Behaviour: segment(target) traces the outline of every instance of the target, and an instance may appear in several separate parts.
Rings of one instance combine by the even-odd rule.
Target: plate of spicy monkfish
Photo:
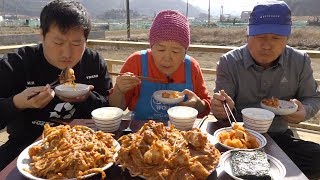
[[[47,123],[44,127],[43,138],[40,140],[32,144],[22,151],[17,160],[17,167],[20,173],[29,179],[37,180],[54,179],[81,179],[88,178],[96,174],[101,174],[101,178],[106,178],[105,170],[112,166],[117,156],[117,153],[120,148],[120,144],[114,139],[112,134],[99,131],[95,131],[85,126],[78,125],[71,128],[69,125],[62,125],[51,128]]]
[[[196,128],[188,131],[181,131],[177,129],[172,125],[168,127],[161,122],[149,121],[135,133],[125,135],[119,138],[121,145],[117,158],[116,163],[121,167],[128,170],[131,176],[137,176],[146,179],[181,179],[196,180],[207,179],[216,169],[221,155],[219,150],[208,140],[207,135]]]

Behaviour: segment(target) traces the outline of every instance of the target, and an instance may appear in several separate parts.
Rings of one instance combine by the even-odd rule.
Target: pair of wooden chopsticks
[[[138,76],[134,75],[137,77],[141,79],[152,81],[157,82],[166,83],[167,85],[168,81],[161,79],[148,77],[142,76]],[[125,74],[123,73],[109,72],[110,75],[114,75],[117,76]]]
[[[231,122],[230,115],[231,115],[235,123],[237,123],[236,119],[232,112],[232,111],[229,106],[226,102],[224,99],[223,104],[223,106],[228,118],[230,124],[232,128],[233,127],[232,124],[232,120]]]

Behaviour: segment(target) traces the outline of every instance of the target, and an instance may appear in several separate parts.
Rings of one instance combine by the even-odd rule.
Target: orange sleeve
[[[142,74],[141,55],[140,51],[137,51],[129,56],[126,61],[122,67],[122,68],[120,71],[121,73],[130,72],[136,75],[140,75]],[[138,100],[140,92],[141,85],[139,85],[134,88],[128,91],[125,95],[126,106],[132,111],[134,108]]]
[[[199,64],[195,59],[191,57],[191,61],[192,75],[192,79],[194,90],[193,92],[202,100],[205,102],[206,106],[205,111],[204,111],[198,115],[198,118],[201,118],[209,114],[210,113],[211,99],[208,91],[205,84],[203,75]]]

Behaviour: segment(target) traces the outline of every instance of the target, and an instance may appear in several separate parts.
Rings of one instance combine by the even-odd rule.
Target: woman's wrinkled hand
[[[199,114],[203,112],[205,110],[206,106],[205,102],[200,99],[195,93],[187,89],[186,89],[181,92],[189,98],[187,100],[180,103],[177,105],[186,106],[192,107],[198,110]]]
[[[132,73],[131,72],[127,72],[122,75],[121,75],[116,78],[116,82],[114,86],[114,91],[116,91],[118,93],[124,94],[135,87],[141,83],[141,80]]]

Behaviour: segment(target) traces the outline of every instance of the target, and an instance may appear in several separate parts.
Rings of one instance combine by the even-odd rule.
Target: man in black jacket
[[[10,140],[0,147],[0,171],[17,156],[20,152],[40,136],[43,130],[43,125],[53,119],[58,119],[91,118],[90,112],[96,108],[109,105],[108,97],[112,84],[104,60],[98,53],[86,48],[86,41],[91,28],[91,22],[87,12],[83,6],[77,2],[55,0],[46,5],[43,9],[40,16],[40,34],[42,38],[42,43],[33,47],[25,47],[20,49],[15,53],[10,53],[4,56],[0,61],[0,124],[6,125]],[[75,82],[90,85],[90,92],[83,96],[70,99],[56,96],[54,91],[49,84],[57,79],[62,69],[69,67],[74,69],[76,80]],[[36,92],[40,92],[39,94],[28,100],[28,97]]]

